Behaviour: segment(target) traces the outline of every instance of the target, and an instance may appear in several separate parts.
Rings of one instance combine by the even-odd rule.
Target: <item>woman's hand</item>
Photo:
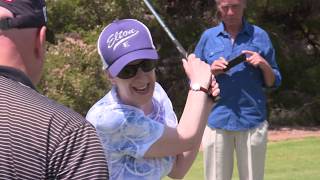
[[[219,84],[217,83],[215,78],[213,74],[212,77],[212,79],[210,89],[211,94],[213,97],[217,97],[220,93]]]
[[[193,85],[193,83],[197,83],[199,84],[203,87],[207,89],[212,85],[212,76],[210,66],[206,63],[202,61],[193,54],[190,54],[188,57],[188,61],[185,59],[181,60],[183,61],[183,66],[185,70],[186,74],[190,80]]]

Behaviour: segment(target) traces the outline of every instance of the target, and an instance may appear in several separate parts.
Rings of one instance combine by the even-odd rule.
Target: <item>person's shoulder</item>
[[[170,103],[168,104],[172,104],[171,103],[171,101],[166,92],[161,85],[157,82],[155,84],[155,89],[153,94],[153,98],[162,104],[167,102],[168,100]]]
[[[25,121],[29,121],[34,123],[41,124],[41,127],[49,127],[58,131],[53,133],[66,134],[71,134],[74,130],[88,126],[88,125],[92,127],[89,122],[86,121],[83,116],[71,109],[42,94],[31,88],[15,81],[5,80],[1,81],[1,85],[6,85],[6,89],[0,88],[0,92],[6,92],[6,99],[11,98],[15,101],[9,101],[7,105],[13,109],[21,109],[19,114],[29,114],[25,117]]]
[[[215,34],[219,33],[219,26],[216,26],[209,28],[204,31],[203,30],[202,37],[209,37],[213,35],[217,35]]]
[[[76,162],[80,157],[82,164],[80,169],[85,169],[88,171],[99,173],[95,169],[102,169],[101,171],[106,172],[106,170],[102,168],[105,164],[105,160],[103,155],[103,151],[99,149],[100,143],[92,126],[81,115],[67,107],[39,93],[35,90],[21,83],[0,76],[0,99],[2,103],[0,110],[6,109],[5,113],[9,118],[8,123],[14,118],[15,124],[9,130],[13,132],[19,132],[18,138],[24,136],[33,142],[23,143],[25,147],[30,148],[29,152],[33,152],[34,147],[36,149],[38,154],[45,158],[47,154],[51,156],[52,164],[69,164],[65,172],[70,172],[75,169],[79,169],[79,166],[73,168],[71,163],[66,162]],[[91,163],[92,160],[101,165],[101,167],[89,167],[81,168]],[[28,154],[27,150],[24,154]],[[40,157],[39,161],[43,161]],[[88,149],[88,143],[90,146]]]
[[[260,26],[254,24],[250,24],[251,28],[252,28],[255,35],[258,36],[263,36],[268,37],[269,36],[267,31],[263,28]]]
[[[33,112],[37,112],[39,116],[37,117],[42,120],[52,120],[57,118],[55,117],[60,117],[57,119],[61,120],[65,119],[67,121],[70,119],[74,119],[77,121],[83,121],[84,119],[82,116],[73,110],[59,103],[52,99],[51,99],[35,90],[27,86],[17,82],[8,80],[6,86],[6,90],[7,94],[16,100],[9,105],[19,107],[24,106],[25,111]],[[3,84],[3,82],[0,83]]]
[[[126,122],[132,118],[130,117],[136,117],[143,116],[143,112],[137,108],[114,101],[108,101],[107,102],[105,98],[103,98],[100,100],[91,107],[86,116],[86,118],[96,129],[100,130],[102,129],[107,132],[107,131],[111,133],[115,130],[122,126],[122,125],[128,123]]]
[[[265,29],[260,26],[256,25],[252,25],[255,30],[255,31],[265,33],[267,33]]]
[[[157,82],[155,82],[155,84],[154,97],[159,98],[163,97],[167,97],[167,94],[161,85]]]
[[[50,120],[48,121],[52,121],[55,123],[63,124],[66,128],[66,129],[71,128],[71,130],[74,129],[80,128],[83,126],[87,125],[88,123],[83,116],[74,110],[60,103],[56,102],[56,101],[45,96],[41,95],[41,98],[38,98],[42,100],[42,107],[46,109],[46,113],[50,116]]]
[[[223,25],[224,24],[220,23],[218,24],[217,24],[204,30],[202,34],[203,37],[209,36],[216,35],[222,31],[223,29]]]

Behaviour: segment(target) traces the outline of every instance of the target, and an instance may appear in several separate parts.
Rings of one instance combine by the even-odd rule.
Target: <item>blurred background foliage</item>
[[[154,17],[141,0],[46,0],[49,21],[48,25],[49,31],[47,37],[49,42],[45,71],[39,87],[44,94],[68,106],[85,116],[89,108],[109,90],[111,86],[105,76],[101,68],[101,63],[96,48],[96,41],[100,32],[104,27],[115,19],[130,18],[135,18],[145,23],[150,29],[161,58],[157,71],[158,82],[164,87],[172,101],[176,112],[179,117],[184,105],[188,88],[180,59],[182,58]],[[277,53],[277,61],[280,67],[283,78],[282,86],[278,89],[267,93],[268,97],[269,119],[271,126],[290,125],[302,125],[311,126],[320,125],[320,82],[320,0],[248,0],[248,7],[245,15],[250,22],[262,27],[269,33]],[[219,22],[215,15],[215,0],[164,0],[160,1],[150,0],[155,8],[175,35],[188,51],[192,52],[203,31]]]

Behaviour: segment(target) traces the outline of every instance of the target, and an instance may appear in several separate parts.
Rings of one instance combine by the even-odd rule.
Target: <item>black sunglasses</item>
[[[154,60],[144,60],[140,62],[140,63],[132,65],[127,65],[121,70],[117,76],[118,77],[122,79],[127,79],[131,78],[135,76],[139,68],[141,68],[144,72],[148,72],[155,68],[156,66],[156,61]]]

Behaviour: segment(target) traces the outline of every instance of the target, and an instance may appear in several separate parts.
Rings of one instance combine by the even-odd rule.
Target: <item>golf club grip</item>
[[[175,45],[177,49],[184,58],[187,58],[188,53],[187,52],[183,47],[181,44],[175,37],[171,32],[170,30],[163,21],[153,7],[148,0],[143,0],[146,5],[155,17],[156,18],[158,22],[164,30],[169,37],[170,39]]]

